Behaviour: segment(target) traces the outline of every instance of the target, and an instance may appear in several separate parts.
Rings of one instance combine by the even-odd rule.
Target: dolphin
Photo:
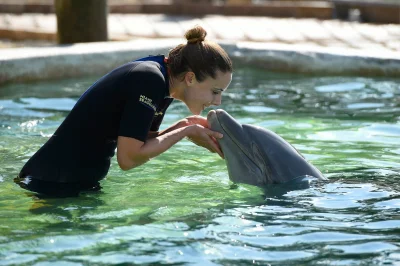
[[[294,147],[277,134],[269,130],[257,126],[246,124],[240,124],[230,115],[222,109],[210,110],[207,116],[208,125],[211,130],[219,132],[223,134],[223,138],[217,140],[224,154],[228,170],[230,180],[236,183],[243,183],[263,187],[269,184],[284,184],[290,181],[303,179],[304,177],[308,179],[327,180],[317,168],[305,160],[305,159]]]

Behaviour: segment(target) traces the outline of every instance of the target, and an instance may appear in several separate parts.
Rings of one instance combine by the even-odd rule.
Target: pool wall
[[[126,42],[85,43],[71,45],[37,48],[13,48],[0,50],[0,84],[15,82],[21,82],[78,77],[93,75],[101,76],[116,67],[129,61],[152,54],[167,54],[170,49],[181,43],[182,39],[139,39]],[[332,75],[352,75],[400,77],[400,55],[394,52],[380,52],[372,50],[361,50],[345,48],[321,48],[293,45],[244,42],[219,42],[231,56],[235,63],[252,65],[272,71]]]

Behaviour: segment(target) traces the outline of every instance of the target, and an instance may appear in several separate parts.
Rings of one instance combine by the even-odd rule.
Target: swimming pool
[[[325,77],[273,73],[254,68],[242,67],[235,71],[233,82],[224,96],[222,107],[242,123],[255,124],[275,131],[291,143],[330,179],[329,183],[317,184],[306,190],[285,191],[277,187],[265,192],[255,187],[244,185],[233,186],[229,181],[225,161],[187,141],[182,141],[170,150],[143,166],[126,172],[119,170],[114,158],[108,177],[102,183],[102,192],[84,194],[78,198],[58,199],[40,199],[16,186],[12,181],[25,161],[35,152],[56,129],[78,98],[98,77],[26,84],[13,84],[1,87],[0,102],[0,265],[129,265],[133,264],[236,265],[260,264],[285,265],[361,265],[381,264],[394,265],[400,263],[400,176],[400,79],[331,76]],[[185,106],[177,102],[170,107],[164,121],[164,127],[189,114]]]

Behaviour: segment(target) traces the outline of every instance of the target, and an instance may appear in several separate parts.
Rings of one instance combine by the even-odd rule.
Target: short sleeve
[[[166,83],[165,79],[156,63],[152,62],[143,62],[133,68],[130,72],[126,74],[122,82],[123,89],[125,97],[124,104],[119,127],[118,135],[137,139],[144,142],[146,139],[159,104],[164,99],[166,87]]]

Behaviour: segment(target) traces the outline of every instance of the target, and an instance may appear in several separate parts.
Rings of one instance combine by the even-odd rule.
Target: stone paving
[[[199,17],[188,17],[151,14],[109,14],[108,20],[109,36],[110,40],[130,40],[140,38],[183,38],[184,32],[189,28],[197,24],[202,26],[207,30],[209,39],[220,41],[245,41],[263,43],[280,43],[298,46],[348,48],[379,52],[400,52],[400,25],[396,24],[377,25],[333,20],[302,19],[257,17],[233,17],[214,15]],[[56,40],[56,18],[54,14],[26,14],[22,15],[6,14],[0,14],[0,38],[18,40],[34,39],[41,40]]]

